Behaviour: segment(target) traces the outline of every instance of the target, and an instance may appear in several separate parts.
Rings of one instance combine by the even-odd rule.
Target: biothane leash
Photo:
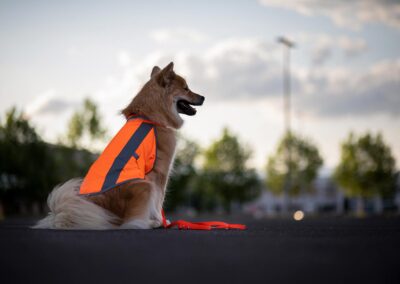
[[[162,210],[162,215],[163,227],[167,229],[177,227],[178,229],[195,230],[202,230],[223,229],[232,229],[245,230],[246,226],[242,224],[233,224],[217,221],[195,222],[190,222],[182,220],[178,220],[170,223],[168,225],[168,223],[165,216],[164,210]]]

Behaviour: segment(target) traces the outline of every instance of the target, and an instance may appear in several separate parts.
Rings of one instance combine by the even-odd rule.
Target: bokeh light
[[[297,211],[296,211],[293,215],[294,220],[299,221],[301,221],[304,217],[304,212],[300,210],[299,210]]]

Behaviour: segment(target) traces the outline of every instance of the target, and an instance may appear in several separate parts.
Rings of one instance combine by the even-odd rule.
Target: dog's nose
[[[200,96],[201,104],[205,101],[205,97],[204,96]]]

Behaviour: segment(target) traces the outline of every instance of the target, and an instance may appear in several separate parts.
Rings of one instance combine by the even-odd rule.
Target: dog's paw
[[[162,221],[156,220],[151,220],[151,227],[154,228],[158,228],[163,226]]]
[[[121,225],[120,228],[121,229],[149,229],[153,228],[152,226],[152,222],[147,220],[142,220],[138,219],[136,220],[132,220]]]

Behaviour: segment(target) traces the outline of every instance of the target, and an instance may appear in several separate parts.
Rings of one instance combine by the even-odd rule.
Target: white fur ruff
[[[72,179],[55,188],[48,197],[47,201],[50,211],[48,216],[38,222],[33,228],[42,229],[85,229],[100,230],[117,228],[114,224],[120,219],[116,215],[88,200],[83,196],[78,195],[82,179]]]

